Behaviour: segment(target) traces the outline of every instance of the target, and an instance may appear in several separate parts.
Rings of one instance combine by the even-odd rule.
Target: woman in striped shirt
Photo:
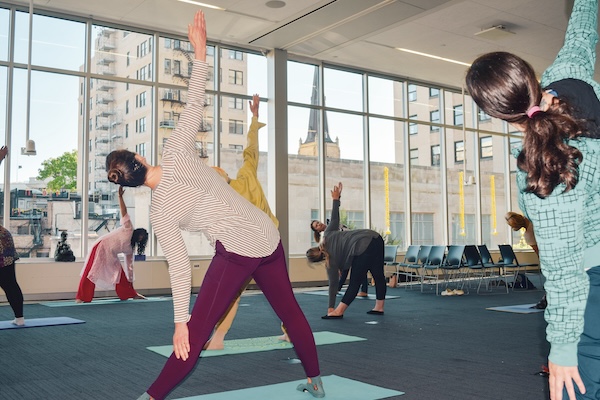
[[[140,155],[124,150],[117,150],[107,156],[106,164],[109,181],[124,186],[149,186],[153,191],[150,219],[168,263],[173,296],[175,330],[173,338],[174,351],[156,380],[140,399],[162,399],[185,378],[197,363],[199,356],[213,329],[244,283],[250,278],[254,279],[277,314],[288,329],[290,338],[306,372],[308,383],[297,386],[298,390],[310,392],[314,397],[324,397],[315,343],[311,329],[293,294],[287,271],[285,257],[278,231],[270,217],[241,196],[196,155],[196,136],[203,117],[207,71],[206,54],[206,32],[203,12],[197,12],[193,24],[188,25],[188,37],[195,50],[195,57],[186,106],[177,126],[163,148],[162,166],[151,166]],[[181,230],[203,233],[215,248],[215,254],[207,271],[191,315],[189,309],[191,286],[191,267]]]

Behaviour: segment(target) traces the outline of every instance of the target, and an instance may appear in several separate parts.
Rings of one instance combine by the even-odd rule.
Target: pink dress
[[[128,214],[121,218],[121,227],[101,237],[94,246],[95,250],[90,251],[87,258],[82,271],[82,276],[89,262],[92,262],[87,278],[95,284],[98,289],[105,290],[110,290],[115,289],[115,285],[119,282],[121,272],[123,269],[129,281],[133,282],[133,250],[131,246],[131,237],[134,230]],[[125,254],[125,269],[119,258],[119,254]],[[89,259],[91,255],[94,259]]]

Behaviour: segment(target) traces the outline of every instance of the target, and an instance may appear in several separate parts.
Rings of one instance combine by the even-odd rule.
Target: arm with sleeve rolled
[[[600,99],[600,85],[593,78],[596,59],[596,46],[598,39],[597,26],[598,4],[598,0],[575,0],[565,36],[564,44],[552,65],[545,70],[542,76],[541,83],[542,87],[563,79],[572,78],[581,80],[588,83],[593,87],[597,97]]]

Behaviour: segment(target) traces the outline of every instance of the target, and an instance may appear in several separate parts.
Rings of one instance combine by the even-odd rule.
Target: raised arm
[[[121,219],[123,219],[128,213],[127,208],[126,206],[123,198],[124,190],[123,186],[119,186],[118,193],[120,210],[121,214]]]
[[[332,231],[338,231],[340,226],[340,220],[339,211],[341,194],[343,187],[341,182],[335,186],[331,192],[332,200],[333,200],[332,209],[331,219],[325,231],[325,232]]]
[[[192,154],[196,154],[196,142],[197,134],[203,118],[206,80],[208,69],[206,62],[206,27],[203,12],[200,11],[195,14],[194,23],[188,26],[188,39],[194,48],[195,54],[195,59],[189,85],[187,99],[185,108],[176,127],[167,141],[165,145],[165,150],[174,151],[183,151]]]
[[[255,94],[249,104],[250,109],[252,113],[252,119],[247,136],[247,145],[243,153],[243,162],[242,167],[238,170],[237,179],[243,179],[244,175],[249,174],[256,176],[258,167],[259,157],[259,153],[258,130],[264,126],[265,124],[258,122],[260,100],[258,94]]]
[[[587,82],[593,86],[597,96],[600,98],[600,86],[593,79],[596,56],[596,44],[598,40],[597,26],[598,4],[598,0],[575,0],[565,36],[564,44],[552,65],[543,73],[541,81],[542,88],[554,82],[568,78],[574,78]]]

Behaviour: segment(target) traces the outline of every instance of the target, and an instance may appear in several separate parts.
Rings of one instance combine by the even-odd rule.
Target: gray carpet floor
[[[545,363],[549,347],[544,337],[545,324],[542,313],[523,314],[489,311],[487,307],[536,303],[542,295],[541,291],[519,291],[503,294],[451,296],[445,297],[402,288],[389,289],[389,293],[401,297],[386,301],[385,316],[367,315],[375,301],[358,299],[353,302],[342,320],[321,320],[327,305],[327,298],[297,291],[296,296],[314,331],[329,331],[366,338],[365,341],[318,346],[322,375],[335,375],[407,393],[396,398],[403,400],[455,400],[548,399],[547,379],[537,374]],[[0,399],[21,400],[58,399],[135,399],[145,391],[161,370],[166,358],[145,348],[170,344],[173,330],[171,301],[107,304],[95,306],[49,307],[38,304],[25,304],[26,318],[69,317],[84,320],[84,324],[34,328],[0,330]],[[169,399],[240,389],[302,379],[304,374],[293,349],[202,358],[193,373],[169,395]],[[279,321],[261,293],[251,291],[243,296],[237,317],[227,339],[239,339],[280,334]],[[12,319],[11,309],[4,303],[0,308],[0,320]]]

